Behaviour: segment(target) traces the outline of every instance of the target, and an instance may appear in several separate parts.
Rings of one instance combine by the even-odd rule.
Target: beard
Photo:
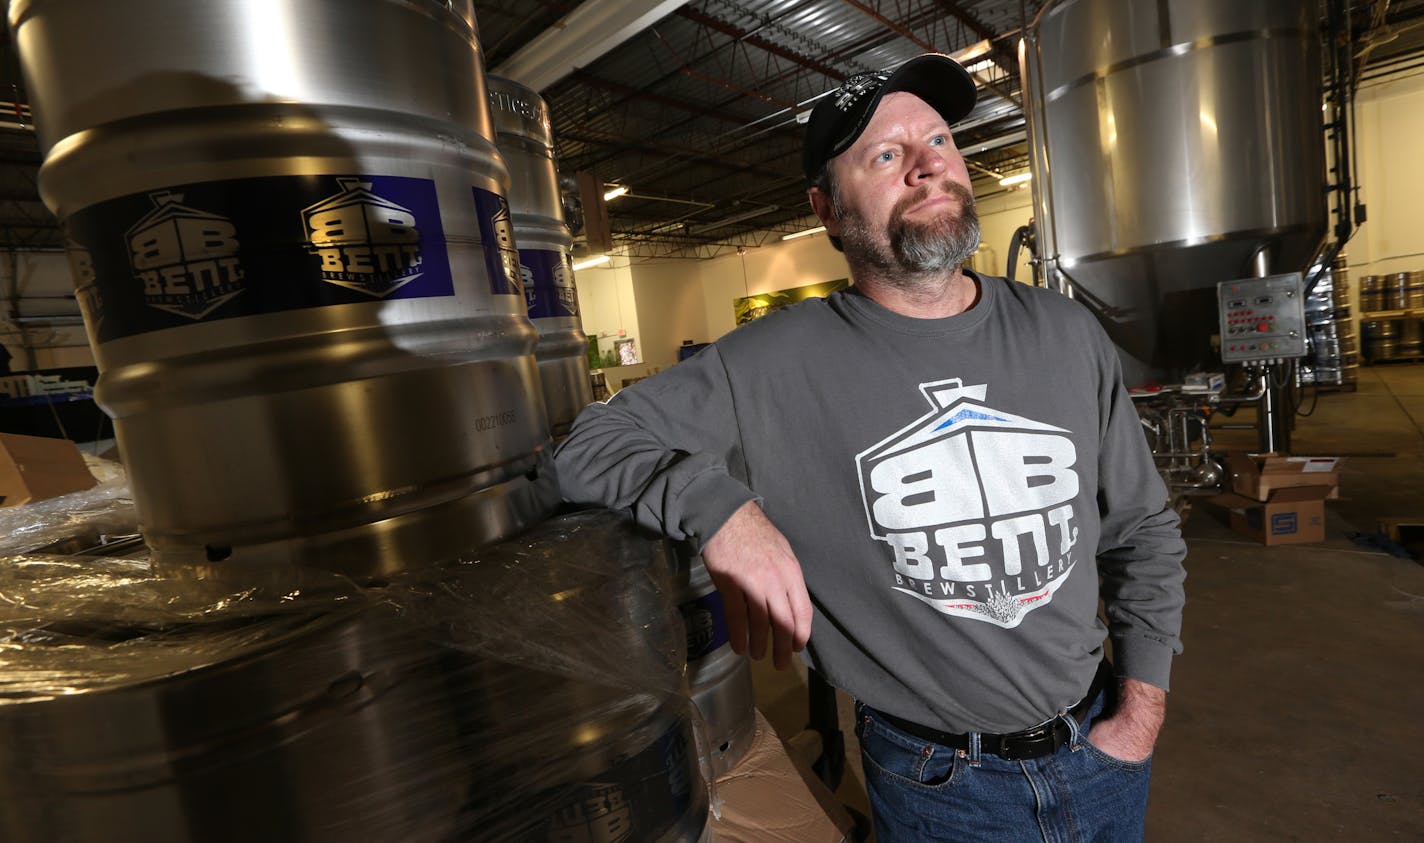
[[[837,195],[832,196],[835,212],[843,220],[842,242],[847,256],[884,273],[922,275],[952,269],[966,261],[979,246],[981,233],[972,191],[960,184],[947,179],[936,185],[924,185],[894,205],[883,237],[878,235],[863,217],[848,212],[841,204]],[[934,191],[948,193],[959,200],[959,211],[924,221],[910,221],[904,215],[909,209],[929,198]]]

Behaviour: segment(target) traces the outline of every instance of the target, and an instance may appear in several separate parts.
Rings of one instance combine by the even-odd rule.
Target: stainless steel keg
[[[672,547],[674,562],[674,588],[687,636],[687,677],[691,697],[705,723],[708,760],[716,777],[736,768],[749,749],[755,732],[755,703],[749,659],[732,651],[722,600],[701,558],[682,545]]]
[[[557,518],[425,576],[398,576],[385,588],[321,599],[202,591],[153,575],[137,563],[87,560],[71,566],[3,559],[0,586],[10,599],[0,605],[0,837],[8,843],[103,840],[107,843],[210,843],[298,840],[314,843],[442,843],[455,840],[618,840],[630,843],[692,843],[704,832],[708,805],[680,683],[682,631],[659,542],[649,541],[612,513],[592,512]]]
[[[1371,361],[1391,360],[1397,358],[1400,332],[1397,321],[1393,320],[1366,321],[1363,326],[1366,355]]]
[[[1398,319],[1398,346],[1397,357],[1402,358],[1409,358],[1418,357],[1424,350],[1424,330],[1421,330],[1421,320],[1413,318]]]
[[[1405,278],[1404,286],[1405,292],[1405,307],[1413,309],[1424,308],[1424,272],[1418,271],[1412,271],[1405,273],[1401,273]]]
[[[529,317],[540,334],[536,352],[544,400],[553,436],[561,437],[567,433],[576,414],[593,401],[587,357],[587,339],[583,331],[570,254],[572,239],[563,217],[563,206],[554,158],[552,133],[547,104],[534,90],[510,80],[490,76],[487,82],[498,147],[508,166],[511,177],[509,200]]]
[[[1383,310],[1382,277],[1377,275],[1362,276],[1360,283],[1360,311],[1367,313]]]
[[[14,0],[8,14],[36,111],[45,160],[40,176],[41,197],[66,226],[79,296],[100,374],[95,398],[113,417],[149,542],[165,570],[309,563],[377,577],[504,536],[546,516],[557,503],[533,350],[537,335],[527,319],[507,202],[508,176],[495,148],[470,0],[302,0],[179,2],[175,0]]]
[[[1386,310],[1396,310],[1408,308],[1409,288],[1409,274],[1404,272],[1385,275],[1383,285],[1383,303]]]

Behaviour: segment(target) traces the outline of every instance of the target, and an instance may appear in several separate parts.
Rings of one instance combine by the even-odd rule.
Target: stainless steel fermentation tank
[[[563,217],[563,205],[554,158],[552,131],[547,104],[534,90],[510,80],[489,76],[487,82],[498,147],[512,176],[509,201],[529,317],[540,334],[536,350],[543,396],[553,436],[565,436],[578,412],[594,400],[589,375],[586,337],[583,331],[571,260],[572,237]]]
[[[112,416],[155,562],[165,568],[308,562],[374,577],[503,536],[546,516],[557,503],[533,350],[537,336],[527,317],[507,204],[508,176],[495,148],[472,9],[469,0],[296,0],[176,2],[172,0],[13,0],[8,12],[46,152],[40,195],[66,226],[81,304],[101,375],[95,397]]]
[[[1322,240],[1327,221],[1321,103],[1321,63],[1315,1],[1285,0],[1258,3],[1235,0],[1065,0],[1045,4],[1028,32],[1022,50],[1039,250],[1050,285],[1071,293],[1094,312],[1120,350],[1127,385],[1178,381],[1183,373],[1221,366],[1209,340],[1216,331],[1216,283],[1256,275],[1264,252],[1266,273],[1304,270]]]

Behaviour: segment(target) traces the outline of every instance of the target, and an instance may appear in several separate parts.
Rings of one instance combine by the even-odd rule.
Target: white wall
[[[1346,247],[1352,280],[1368,274],[1424,270],[1424,198],[1424,113],[1424,72],[1415,70],[1362,85],[1355,100],[1361,198],[1368,208],[1368,220]]]
[[[1029,222],[1033,215],[1031,190],[1024,184],[1013,189],[994,193],[977,203],[981,227],[981,245],[972,262],[978,272],[999,276],[1005,275],[1008,252],[1014,231]],[[1026,249],[1020,251],[1014,278],[1026,283],[1032,283],[1032,274],[1028,259],[1028,253]]]
[[[610,264],[576,271],[575,281],[584,333],[600,338],[600,351],[611,350],[615,338],[634,337],[641,352],[642,347],[632,273],[627,259],[616,255]]]
[[[38,369],[93,365],[93,359],[73,294],[74,286],[67,257],[61,252],[6,252],[0,252],[0,288],[3,292],[4,311],[0,319],[0,340],[12,354],[10,365],[13,370]],[[17,305],[18,314],[11,309]]]
[[[639,330],[639,342],[644,363],[661,369],[677,363],[677,350],[684,340],[700,343],[708,341],[702,286],[703,261],[678,260],[636,265],[633,269],[633,288],[636,299]]]
[[[848,278],[849,271],[842,254],[834,249],[826,235],[821,233],[786,241],[775,241],[762,247],[748,247],[743,255],[732,254],[706,262],[702,276],[702,289],[708,338],[713,340],[735,328],[734,300],[752,295]]]

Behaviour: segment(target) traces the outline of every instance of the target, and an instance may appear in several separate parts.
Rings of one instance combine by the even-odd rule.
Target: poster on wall
[[[825,297],[836,291],[845,289],[850,286],[848,277],[830,281],[734,299],[734,311],[737,325],[739,326],[779,309],[809,298]]]

